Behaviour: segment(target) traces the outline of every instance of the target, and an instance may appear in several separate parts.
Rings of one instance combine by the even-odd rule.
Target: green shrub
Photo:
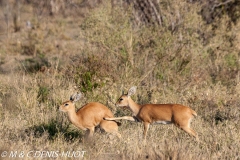
[[[24,60],[23,60],[20,62],[24,71],[32,73],[38,72],[43,66],[48,67],[50,67],[51,66],[48,60],[45,56],[45,55],[40,54],[35,57],[29,58],[28,58]]]
[[[39,102],[45,102],[49,100],[50,89],[46,86],[39,86],[38,93],[37,97]]]

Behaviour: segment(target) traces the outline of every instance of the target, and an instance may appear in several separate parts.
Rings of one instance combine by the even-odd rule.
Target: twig
[[[227,4],[233,2],[235,0],[227,0],[227,1],[217,4],[212,7],[212,11],[216,8]]]

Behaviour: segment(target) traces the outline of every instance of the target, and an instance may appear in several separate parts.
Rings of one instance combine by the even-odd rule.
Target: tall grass
[[[6,48],[6,42],[1,42],[2,51],[0,52],[1,60],[0,93],[0,137],[0,154],[7,150],[8,156],[12,150],[26,153],[30,151],[58,151],[62,152],[85,151],[83,159],[239,159],[240,138],[239,105],[240,86],[239,77],[239,51],[237,39],[230,39],[239,35],[237,28],[240,24],[236,24],[232,31],[228,31],[224,25],[218,27],[217,34],[211,38],[210,43],[203,43],[202,31],[210,32],[211,28],[203,22],[197,12],[200,8],[197,4],[182,2],[169,4],[163,1],[161,7],[164,20],[164,26],[158,28],[154,27],[133,27],[131,21],[132,11],[119,8],[112,8],[108,0],[91,11],[86,17],[77,20],[76,16],[62,17],[54,17],[52,21],[42,20],[34,30],[23,30],[13,35],[19,37],[18,42],[13,38]],[[189,106],[198,113],[198,117],[193,120],[192,127],[199,135],[200,143],[196,141],[184,132],[172,125],[154,125],[150,126],[146,145],[142,141],[143,124],[123,121],[119,129],[123,138],[119,139],[112,135],[97,130],[91,143],[82,141],[84,132],[74,127],[68,120],[66,114],[59,112],[58,107],[63,101],[68,100],[71,94],[81,90],[85,96],[76,104],[78,108],[87,103],[93,101],[101,102],[110,108],[116,116],[131,115],[128,110],[117,109],[114,104],[121,93],[134,85],[138,85],[137,94],[132,98],[139,103],[178,103]],[[5,66],[14,66],[13,71],[2,67]],[[57,157],[63,159],[76,159],[70,156],[68,157]],[[12,55],[16,57],[14,61],[10,61]],[[24,159],[35,159],[25,155]],[[223,25],[226,19],[222,18]]]

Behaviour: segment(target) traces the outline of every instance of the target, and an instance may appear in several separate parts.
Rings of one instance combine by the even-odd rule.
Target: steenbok
[[[106,120],[116,120],[123,119],[138,122],[143,122],[144,128],[144,140],[146,140],[147,132],[150,124],[158,123],[159,124],[170,124],[172,123],[186,132],[190,135],[195,137],[198,141],[198,137],[197,134],[194,130],[190,128],[190,123],[193,117],[198,115],[197,114],[197,113],[189,107],[178,104],[150,104],[140,105],[136,103],[132,100],[130,96],[136,93],[136,89],[135,85],[129,89],[129,90],[127,94],[123,94],[118,100],[116,104],[117,107],[127,107],[133,112],[134,116],[128,116],[112,118],[103,118]]]
[[[69,120],[77,127],[80,129],[85,130],[87,131],[85,135],[86,139],[92,137],[96,126],[100,126],[100,128],[109,133],[111,133],[116,134],[120,139],[121,135],[118,132],[118,125],[120,125],[120,123],[113,121],[109,121],[102,119],[105,117],[110,118],[114,117],[113,114],[107,107],[100,103],[94,102],[89,103],[80,108],[76,113],[75,108],[75,102],[79,100],[81,97],[81,93],[76,94],[72,95],[68,101],[62,103],[62,104],[59,108],[60,111],[67,112]]]

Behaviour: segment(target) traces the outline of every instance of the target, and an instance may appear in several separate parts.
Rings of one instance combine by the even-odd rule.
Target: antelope
[[[76,93],[78,94],[73,94],[70,98],[70,100],[63,102],[59,108],[60,111],[66,112],[68,113],[68,117],[71,123],[75,125],[78,128],[86,131],[85,136],[88,140],[89,139],[93,136],[95,129],[96,126],[100,126],[100,128],[109,133],[111,133],[115,134],[120,138],[122,137],[121,136],[118,132],[118,127],[121,124],[115,121],[108,121],[103,119],[104,117],[111,118],[113,117],[113,114],[107,107],[100,103],[96,102],[92,102],[87,104],[82,107],[76,112],[75,109],[75,102],[76,102],[80,99],[82,95],[81,93]]]
[[[129,89],[127,94],[123,94],[118,100],[116,104],[117,107],[126,107],[130,109],[132,111],[134,116],[127,116],[112,118],[103,118],[106,120],[118,120],[123,119],[131,121],[140,122],[142,122],[144,126],[144,130],[143,134],[144,136],[144,140],[146,140],[147,133],[150,125],[155,123],[160,124],[170,124],[172,123],[186,132],[190,135],[194,137],[198,140],[198,138],[197,134],[194,130],[190,128],[190,124],[193,117],[198,115],[197,114],[197,113],[189,107],[178,104],[148,104],[140,105],[134,102],[131,98],[132,95],[135,94],[136,90],[136,86],[134,86]]]

